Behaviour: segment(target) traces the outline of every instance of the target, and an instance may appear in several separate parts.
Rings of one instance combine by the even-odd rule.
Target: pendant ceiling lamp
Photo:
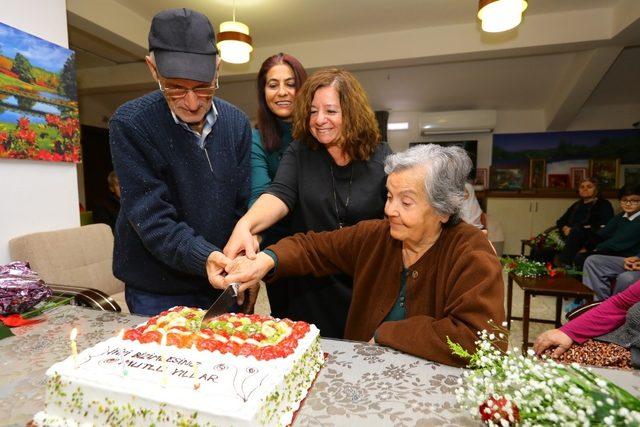
[[[248,26],[240,22],[236,21],[236,9],[234,0],[233,5],[233,20],[224,22],[220,24],[220,28],[217,37],[217,43],[216,45],[220,52],[222,61],[237,64],[247,63],[250,59],[250,54],[253,49],[252,44],[252,39],[250,35]]]
[[[509,30],[514,28],[520,24],[522,19],[522,14],[526,9],[528,5],[527,0],[479,0],[478,17],[482,23],[482,30],[486,32],[500,32]]]

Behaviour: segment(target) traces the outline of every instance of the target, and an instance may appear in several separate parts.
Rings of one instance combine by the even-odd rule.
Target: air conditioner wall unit
[[[497,120],[497,112],[494,110],[460,110],[458,111],[448,111],[421,113],[419,117],[420,132],[423,136],[439,134],[474,133],[491,132],[495,128]]]

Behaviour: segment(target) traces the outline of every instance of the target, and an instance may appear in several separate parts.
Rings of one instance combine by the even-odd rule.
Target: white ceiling
[[[543,109],[548,117],[548,127],[561,128],[585,106],[639,103],[640,43],[640,0],[531,0],[522,24],[518,29],[499,35],[481,33],[476,17],[477,0],[237,0],[236,18],[250,26],[255,48],[251,63],[241,66],[223,65],[219,95],[242,108],[252,117],[255,113],[255,74],[262,60],[270,54],[286,51],[295,55],[311,70],[337,65],[352,70],[368,92],[373,108],[397,111],[418,111],[483,108],[514,110]],[[231,18],[232,0],[92,0],[91,6],[83,0],[67,0],[70,48],[76,49],[82,119],[83,103],[106,117],[122,102],[154,87],[142,62],[146,47],[146,35],[152,16],[162,8],[187,7],[206,13],[215,25]]]
[[[251,33],[256,46],[270,46],[289,42],[292,38],[298,41],[307,41],[338,38],[348,36],[382,33],[432,26],[439,26],[475,22],[477,10],[477,1],[471,0],[236,0],[236,19],[250,25]],[[233,0],[183,0],[179,2],[172,0],[115,0],[149,21],[157,11],[167,8],[184,7],[200,11],[205,14],[216,24],[231,19]],[[527,15],[532,15],[569,10],[605,8],[613,5],[619,0],[531,0]]]

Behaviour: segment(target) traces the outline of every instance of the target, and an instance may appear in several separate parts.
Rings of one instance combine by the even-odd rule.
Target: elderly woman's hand
[[[242,256],[236,258],[225,267],[227,275],[224,279],[225,284],[236,282],[241,284],[240,291],[256,286],[260,280],[274,268],[275,264],[274,260],[268,255],[260,251],[256,256],[254,260],[249,259],[248,257]]]
[[[568,350],[573,343],[573,340],[567,335],[559,329],[554,329],[545,332],[538,336],[534,343],[534,350],[537,355],[541,355],[545,350],[556,345],[557,349],[553,352],[552,357],[557,358],[567,350]]]

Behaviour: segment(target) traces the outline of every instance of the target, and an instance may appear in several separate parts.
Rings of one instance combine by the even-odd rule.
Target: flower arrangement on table
[[[23,262],[14,262],[4,265],[0,265],[0,338],[13,335],[6,327],[17,327],[39,322],[31,318],[41,314],[46,311],[61,305],[70,303],[73,297],[65,297],[55,296],[50,288],[46,286],[44,282],[37,273],[30,269],[28,264]]]
[[[529,244],[533,247],[538,249],[549,250],[553,251],[558,252],[563,250],[565,246],[565,241],[561,237],[559,229],[554,229],[546,233],[542,233],[529,239]]]
[[[549,262],[545,263],[529,259],[523,256],[513,257],[504,256],[499,259],[504,269],[508,273],[512,272],[517,276],[530,278],[541,277],[553,277],[567,275],[582,275],[581,271],[554,267],[552,263]]]
[[[469,369],[464,371],[455,392],[459,404],[490,426],[501,426],[520,425],[524,426],[545,425],[579,426],[596,425],[627,425],[640,426],[640,400],[622,388],[595,374],[589,369],[576,364],[563,365],[545,357],[538,359],[530,349],[527,354],[520,353],[519,348],[504,352],[498,349],[495,343],[507,341],[508,331],[490,322],[495,332],[480,331],[477,350],[473,356],[459,345],[446,338],[453,353],[468,361]]]

